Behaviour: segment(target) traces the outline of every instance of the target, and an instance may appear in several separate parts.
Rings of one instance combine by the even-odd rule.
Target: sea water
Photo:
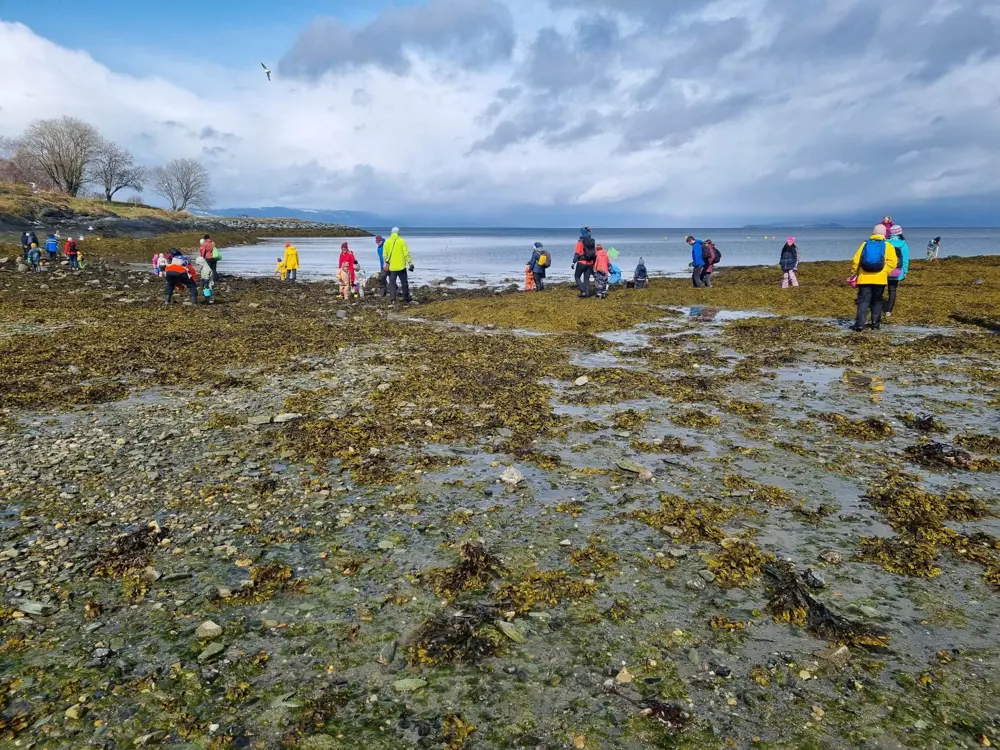
[[[681,276],[688,272],[692,252],[684,239],[686,234],[713,240],[723,256],[722,267],[777,264],[786,237],[795,236],[802,261],[849,260],[870,232],[870,228],[844,229],[594,229],[594,238],[607,249],[614,247],[621,253],[616,261],[626,278],[630,278],[641,256],[651,275]],[[520,284],[524,281],[524,269],[535,241],[541,241],[553,257],[547,280],[559,282],[572,279],[571,262],[579,231],[571,229],[426,229],[403,230],[416,269],[411,282],[419,285],[452,278],[461,286]],[[277,257],[283,255],[285,242],[293,242],[300,252],[300,279],[332,278],[336,274],[341,244],[346,240],[369,276],[379,271],[374,238],[266,238],[254,246],[224,248],[220,272],[244,275],[273,275]],[[922,262],[928,240],[941,235],[941,257],[1000,254],[1000,229],[954,229],[912,228],[904,233],[911,250],[911,262]],[[374,233],[389,234],[385,228],[368,228]]]

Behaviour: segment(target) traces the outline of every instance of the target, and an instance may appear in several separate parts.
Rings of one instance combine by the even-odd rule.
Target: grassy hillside
[[[62,193],[45,191],[33,192],[29,186],[9,183],[0,183],[0,215],[32,221],[75,215],[98,219],[110,217],[133,218],[154,217],[164,219],[191,218],[187,213],[176,213],[161,209],[151,207],[118,202],[108,203],[102,200],[86,198],[74,198]]]

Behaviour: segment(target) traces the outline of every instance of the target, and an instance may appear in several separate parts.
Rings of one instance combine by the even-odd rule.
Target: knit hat
[[[376,244],[380,244],[384,242],[384,238],[380,235],[375,237]]]
[[[580,231],[581,236],[582,236],[586,237],[591,235],[591,229],[588,227],[582,227]]]
[[[900,225],[894,223],[889,230],[889,234],[892,236],[898,235],[902,235],[904,230]]]
[[[888,235],[888,228],[883,224],[877,224],[873,229],[873,235],[880,235],[884,237]]]
[[[797,239],[793,236],[791,236],[787,238],[786,243],[788,245],[795,245]]]
[[[392,234],[398,234],[400,231],[399,227],[393,227],[391,231]]]
[[[343,242],[341,246],[341,250],[344,251],[348,250],[349,248],[348,244],[347,242]]]

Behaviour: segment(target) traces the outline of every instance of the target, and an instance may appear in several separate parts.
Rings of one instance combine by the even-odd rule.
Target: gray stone
[[[250,417],[247,422],[251,425],[265,425],[270,423],[272,419],[270,415],[256,415]]]
[[[686,582],[686,586],[689,590],[696,591],[700,592],[705,590],[707,586],[705,582],[701,580],[697,579],[691,579]]]
[[[154,583],[162,577],[161,573],[151,566],[148,566],[143,570],[142,575],[143,579],[150,583]]]
[[[195,632],[196,637],[203,640],[210,640],[220,637],[223,633],[223,627],[214,622],[209,620],[199,625]]]
[[[225,651],[225,646],[216,640],[207,646],[199,655],[197,658],[200,663],[204,663],[216,658]]]
[[[819,559],[822,561],[832,565],[839,565],[842,561],[842,556],[840,553],[833,550],[826,550],[819,555]]]
[[[716,575],[710,570],[705,569],[698,571],[698,575],[705,581],[709,583],[715,581]]]
[[[17,605],[17,609],[27,615],[41,616],[45,617],[55,614],[59,609],[55,606],[50,604],[29,600],[24,600]]]
[[[81,704],[75,704],[66,709],[65,714],[66,718],[73,720],[78,720],[83,718],[88,711],[87,707]]]
[[[826,581],[823,575],[817,571],[811,568],[808,568],[803,575],[803,578],[809,587],[816,589],[823,589],[826,585]]]
[[[303,415],[298,413],[283,413],[276,415],[273,419],[274,424],[283,424],[301,419]]]
[[[500,481],[512,487],[516,486],[523,482],[525,478],[523,474],[514,467],[507,467],[501,474]]]

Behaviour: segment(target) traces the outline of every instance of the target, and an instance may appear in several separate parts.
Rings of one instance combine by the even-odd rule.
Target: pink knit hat
[[[790,245],[794,245],[797,239],[793,236],[787,238],[786,243],[786,244]]]
[[[894,236],[898,235],[902,235],[904,230],[900,225],[894,223],[889,230],[889,235]]]
[[[877,224],[873,229],[873,235],[888,236],[888,228],[883,224]]]

